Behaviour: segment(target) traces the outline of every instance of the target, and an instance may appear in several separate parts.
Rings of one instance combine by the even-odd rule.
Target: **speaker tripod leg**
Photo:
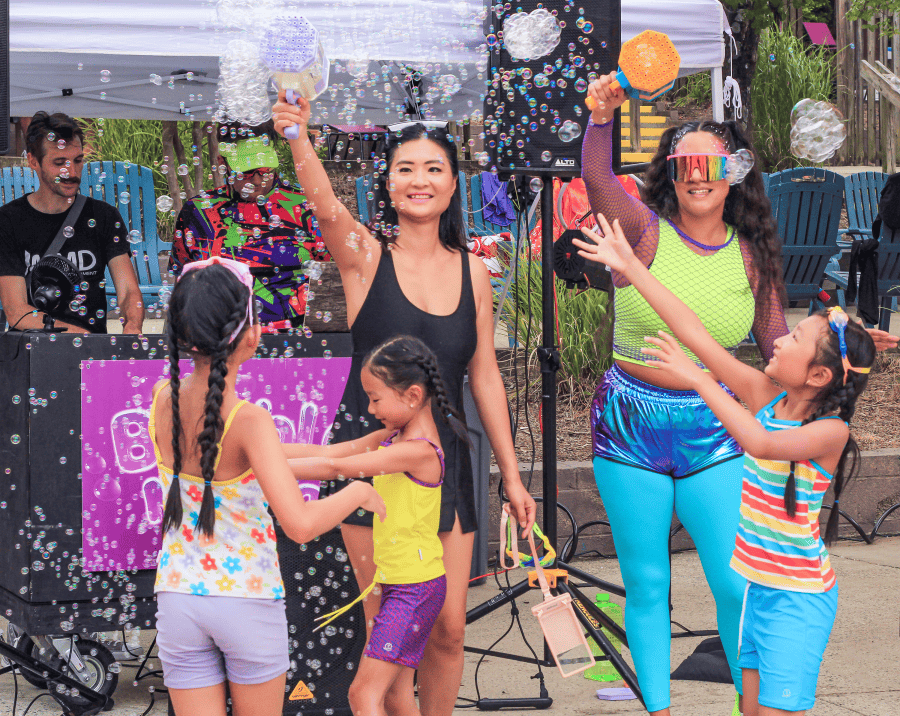
[[[641,703],[646,707],[635,673],[609,641],[600,628],[595,626],[594,619],[581,609],[575,608],[575,615],[588,633],[595,641],[603,653],[609,660]],[[560,592],[567,593],[574,599],[578,599],[580,603],[584,604],[584,598],[578,590],[563,582],[558,582],[557,588]]]

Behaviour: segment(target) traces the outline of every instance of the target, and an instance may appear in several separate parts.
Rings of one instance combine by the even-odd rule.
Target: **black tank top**
[[[474,354],[477,342],[475,302],[471,279],[468,253],[460,253],[462,264],[462,282],[460,299],[455,312],[445,316],[434,315],[421,310],[409,301],[400,288],[390,251],[383,250],[371,287],[350,331],[353,341],[352,366],[334,428],[334,442],[343,442],[358,438],[385,426],[367,411],[368,400],[361,383],[360,374],[363,360],[372,349],[386,340],[398,335],[411,335],[420,339],[434,351],[450,403],[463,414],[462,388],[467,366]],[[434,417],[446,459],[446,472],[442,487],[440,531],[450,531],[458,514],[463,532],[471,532],[477,528],[474,499],[473,474],[468,446],[457,437],[435,410]],[[371,513],[356,514],[347,519],[348,524],[371,524]]]

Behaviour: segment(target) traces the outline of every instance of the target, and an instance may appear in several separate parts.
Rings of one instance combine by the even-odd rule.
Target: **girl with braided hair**
[[[295,476],[305,480],[330,480],[374,476],[373,484],[386,503],[387,519],[373,524],[375,578],[356,601],[325,617],[320,629],[368,595],[380,591],[380,607],[370,627],[370,637],[348,696],[353,713],[373,716],[386,713],[385,701],[389,691],[408,705],[407,713],[418,713],[412,688],[412,677],[424,654],[425,646],[445,600],[447,584],[443,559],[443,546],[438,534],[445,463],[431,405],[458,438],[468,444],[467,428],[461,415],[451,404],[433,352],[418,338],[401,335],[381,343],[365,357],[360,376],[369,401],[368,410],[386,427],[348,442],[324,446],[285,445]],[[398,687],[409,691],[401,696],[396,693]]]
[[[324,500],[305,502],[283,452],[272,416],[262,407],[238,399],[235,387],[239,366],[254,355],[260,339],[250,272],[245,264],[215,257],[186,265],[172,293],[168,315],[170,379],[155,385],[149,427],[163,488],[167,490],[156,582],[158,644],[165,682],[176,713],[207,716],[225,714],[225,679],[229,682],[234,714],[281,714],[288,661],[287,620],[271,508],[288,537],[302,544],[331,529],[360,506],[384,516],[384,503],[370,484],[359,482]],[[182,380],[178,358],[187,353],[194,361],[194,371]]]
[[[583,230],[595,243],[576,241],[584,258],[604,263],[620,273],[648,302],[679,340],[660,330],[658,337],[645,337],[652,346],[641,349],[661,375],[677,377],[697,392],[744,451],[740,520],[730,565],[736,574],[747,580],[736,654],[743,678],[744,712],[748,716],[802,713],[813,707],[820,664],[836,614],[838,590],[826,547],[837,534],[838,504],[846,483],[857,467],[859,450],[848,429],[859,396],[866,387],[876,351],[872,337],[838,308],[821,311],[801,321],[790,334],[774,339],[773,355],[762,373],[734,358],[708,332],[697,315],[651,273],[634,252],[617,221],[610,227],[603,215],[597,215],[604,235]],[[826,490],[833,483],[835,497],[823,540],[820,535],[819,518]],[[723,386],[686,354],[682,346],[725,382]],[[745,410],[733,396],[749,406]]]

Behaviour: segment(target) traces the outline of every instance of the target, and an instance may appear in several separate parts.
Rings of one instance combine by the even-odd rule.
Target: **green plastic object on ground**
[[[594,656],[598,659],[595,665],[584,672],[584,678],[603,682],[620,680],[622,678],[609,660],[605,658],[597,643],[589,636],[588,643]],[[615,622],[621,626],[623,625],[623,612],[621,606],[610,601],[608,593],[598,593],[595,602],[597,608],[608,616]],[[621,642],[607,630],[603,628],[603,633],[617,651],[621,653]]]

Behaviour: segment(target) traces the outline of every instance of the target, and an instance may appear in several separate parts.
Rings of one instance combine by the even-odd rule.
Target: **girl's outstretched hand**
[[[602,214],[597,213],[597,217],[601,233],[585,228],[581,229],[582,233],[592,241],[585,241],[574,238],[573,243],[580,249],[578,253],[587,260],[605,264],[614,270],[626,275],[629,268],[636,259],[632,249],[625,236],[617,219],[610,225]]]
[[[308,123],[311,116],[311,107],[309,101],[302,97],[298,97],[296,105],[287,102],[285,89],[280,89],[278,95],[278,100],[272,109],[274,124],[276,130],[283,138],[285,129],[296,124],[301,128],[300,137],[305,136]]]
[[[675,338],[664,331],[659,331],[658,337],[647,336],[644,340],[654,345],[654,348],[648,347],[641,348],[641,352],[656,359],[646,364],[659,369],[667,371],[692,381],[697,379],[701,379],[706,375],[703,370],[688,358]]]

